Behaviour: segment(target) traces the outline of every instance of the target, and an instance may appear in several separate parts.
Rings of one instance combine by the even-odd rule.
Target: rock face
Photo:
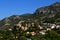
[[[57,2],[49,6],[38,8],[35,13],[37,14],[38,12],[38,14],[45,13],[55,13],[53,14],[60,12],[60,2]]]
[[[19,23],[19,21],[23,20],[26,21],[29,19],[30,20],[39,22],[37,21],[39,21],[43,23],[47,23],[45,22],[50,23],[56,23],[60,24],[60,2],[57,2],[49,6],[39,8],[32,14],[26,13],[28,14],[20,15],[14,15],[7,18],[5,18],[2,20],[0,20],[0,28],[4,29],[6,25],[5,26],[6,23],[10,25],[10,27],[9,28],[14,26],[12,25]],[[6,28],[7,28],[7,27],[6,26]]]
[[[36,14],[39,18],[40,16],[40,19],[45,19],[43,20],[49,21],[53,21],[53,20],[57,22],[57,18],[58,19],[60,20],[60,2],[57,2],[49,6],[38,8],[35,12],[35,16]],[[48,19],[49,19],[50,20],[48,20]],[[60,21],[59,20],[59,22],[60,22]]]

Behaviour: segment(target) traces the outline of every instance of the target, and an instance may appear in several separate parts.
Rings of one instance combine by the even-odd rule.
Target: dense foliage
[[[60,40],[60,30],[58,29],[54,29],[50,31],[47,31],[45,35],[41,35],[43,34],[37,32],[35,35],[27,34],[26,33],[30,31],[26,30],[28,31],[23,31],[18,29],[17,31],[14,27],[14,30],[10,31],[1,31],[0,34],[0,40],[27,40],[28,38],[32,40]],[[33,30],[34,32],[34,29],[29,29],[29,30]],[[36,31],[36,28],[35,29]]]

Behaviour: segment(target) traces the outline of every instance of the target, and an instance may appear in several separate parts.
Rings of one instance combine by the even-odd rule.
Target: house
[[[51,29],[52,28],[47,28],[47,31],[50,31]]]
[[[27,38],[27,40],[32,40],[29,38]]]
[[[57,25],[56,28],[60,28],[60,25]]]
[[[21,28],[23,31],[25,29],[23,25]]]
[[[24,30],[27,30],[28,28],[29,27],[24,27]]]
[[[36,34],[33,30],[33,32],[31,32],[31,35],[35,35]]]
[[[38,33],[41,33],[43,35],[45,35],[45,32],[43,30]]]
[[[23,25],[21,24],[17,24],[17,26],[21,27]]]
[[[52,24],[51,29],[53,29],[57,26],[55,24]]]
[[[31,24],[29,22],[28,27],[31,27]]]
[[[9,29],[9,31],[12,31],[12,29]]]
[[[32,23],[32,26],[36,26],[34,24],[36,23]]]
[[[43,27],[39,25],[37,26],[41,29],[43,29]]]

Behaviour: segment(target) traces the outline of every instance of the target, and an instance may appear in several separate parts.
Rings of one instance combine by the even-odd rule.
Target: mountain
[[[57,2],[49,6],[43,7],[37,9],[34,14],[37,15],[39,15],[37,16],[41,18],[40,19],[51,22],[55,23],[53,22],[55,21],[56,22],[60,22],[59,19],[60,21],[60,2]]]
[[[0,21],[0,30],[5,30],[9,28],[12,28],[14,24],[20,23],[18,22],[22,20],[28,21],[27,20],[29,19],[35,21],[36,20],[38,22],[47,23],[51,23],[60,24],[60,2],[57,2],[53,4],[52,5],[39,8],[32,14],[28,13],[21,15],[13,15],[9,17],[5,18],[1,20]]]
[[[49,6],[43,7],[37,9],[37,10],[35,11],[40,13],[41,12],[45,13],[48,12],[48,13],[51,12],[59,12],[60,8],[60,2],[57,2]]]

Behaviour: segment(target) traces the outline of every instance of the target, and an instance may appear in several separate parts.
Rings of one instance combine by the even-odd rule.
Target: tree
[[[24,36],[22,36],[17,40],[26,40],[28,39]]]
[[[51,30],[50,32],[49,30],[45,36],[47,39],[53,40],[57,40],[58,36],[58,33],[55,31]]]

